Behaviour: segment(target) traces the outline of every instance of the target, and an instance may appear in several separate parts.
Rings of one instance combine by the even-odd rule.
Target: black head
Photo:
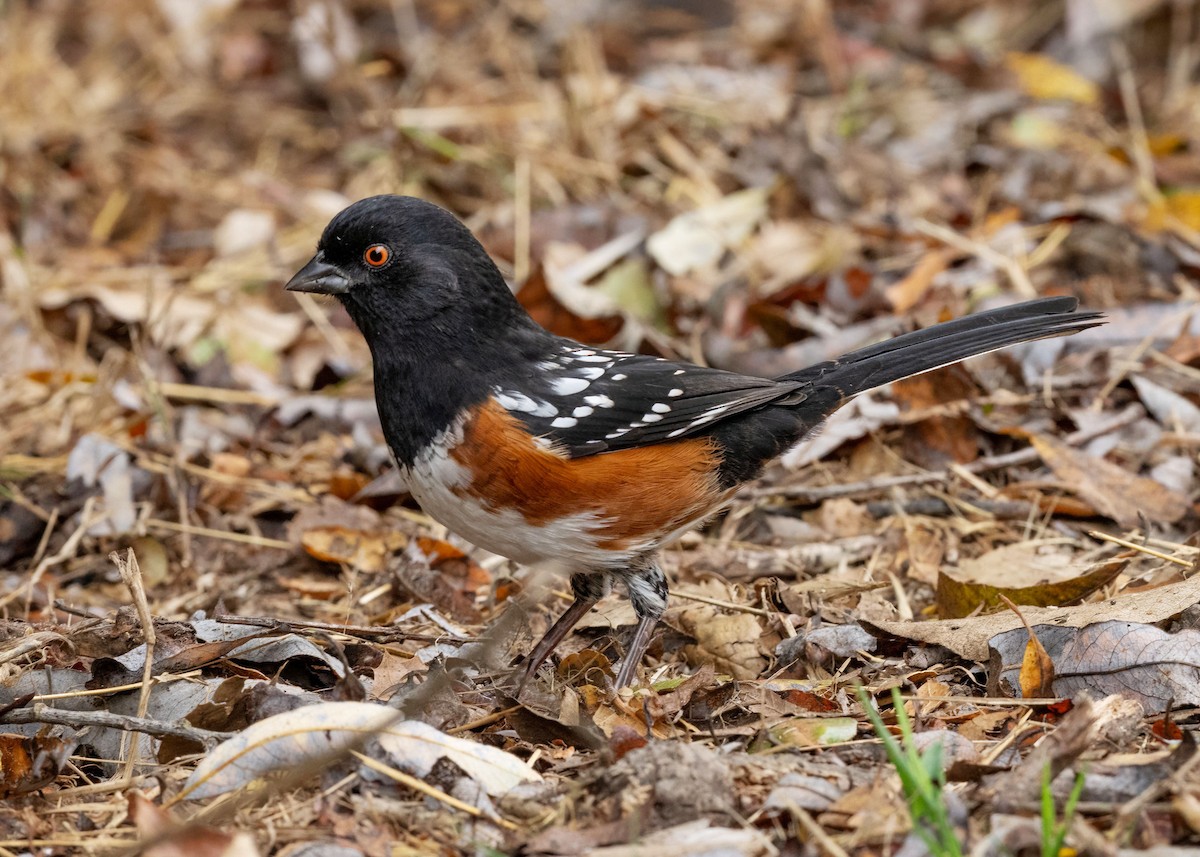
[[[287,290],[335,295],[345,306],[374,349],[383,340],[407,339],[417,334],[436,337],[439,330],[470,339],[472,332],[531,324],[492,261],[471,232],[448,211],[418,198],[383,194],[356,202],[339,213],[325,228],[315,256],[286,285]]]
[[[514,379],[527,374],[524,363],[538,359],[554,347],[555,338],[531,320],[513,296],[498,269],[468,229],[446,210],[413,197],[375,196],[349,206],[331,221],[319,242],[316,255],[285,286],[290,290],[335,295],[345,306],[370,346],[373,359],[377,402],[386,437],[398,461],[409,465],[435,435],[450,424],[463,409],[484,401],[497,385],[513,389]]]

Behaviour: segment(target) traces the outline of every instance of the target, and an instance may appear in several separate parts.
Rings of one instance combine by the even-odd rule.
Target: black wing
[[[647,356],[587,348],[568,341],[537,362],[537,375],[495,387],[495,399],[549,447],[573,458],[686,437],[708,431],[714,423],[785,397],[798,402],[796,391],[807,385],[802,382],[769,380]]]

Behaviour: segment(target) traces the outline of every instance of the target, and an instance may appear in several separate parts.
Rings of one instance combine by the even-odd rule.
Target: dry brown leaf
[[[817,521],[822,530],[836,538],[840,538],[857,536],[874,529],[874,520],[863,504],[847,498],[835,498],[823,502],[817,515]]]
[[[1018,85],[1027,95],[1040,100],[1066,100],[1089,106],[1097,104],[1101,94],[1096,83],[1084,77],[1077,71],[1042,54],[1011,52],[1006,56],[1005,64],[1017,77]]]
[[[977,431],[972,420],[966,415],[933,415],[905,427],[905,450],[907,458],[926,468],[943,467],[952,462],[965,464],[978,457]],[[893,398],[905,412],[921,411],[941,405],[970,399],[978,394],[978,389],[962,367],[949,366],[893,383]]]
[[[943,272],[958,255],[958,251],[942,248],[928,251],[903,278],[885,289],[885,295],[897,314],[905,314],[918,304],[928,291],[937,275]]]
[[[339,525],[308,529],[301,535],[301,545],[309,555],[320,561],[349,565],[365,572],[377,573],[385,568],[389,556],[395,551],[402,549],[408,541],[404,535],[393,530],[375,531],[354,530]]]
[[[1067,628],[1078,628],[1111,619],[1152,624],[1171,618],[1191,606],[1200,602],[1200,574],[1187,580],[1098,602],[1057,609],[1033,607],[1021,611],[1031,626],[1046,624]],[[861,620],[860,625],[878,636],[888,636],[944,646],[966,659],[984,663],[989,658],[989,641],[997,635],[1022,626],[1021,619],[1009,612],[960,619],[925,621],[907,621]]]
[[[735,613],[730,615],[712,614],[702,618],[694,613],[690,620],[681,618],[685,626],[690,626],[691,632],[697,639],[696,645],[685,647],[683,653],[689,662],[702,663],[710,662],[720,671],[731,675],[737,679],[749,679],[758,677],[767,664],[767,658],[763,655],[759,642],[763,630],[758,617],[745,613]]]
[[[256,857],[259,853],[252,836],[244,832],[234,832],[201,825],[183,824],[174,820],[168,813],[139,792],[131,791],[127,795],[128,812],[143,842],[150,845],[140,852],[147,857]]]
[[[907,563],[907,577],[913,580],[932,585],[939,579],[942,563],[946,553],[948,534],[943,527],[933,525],[926,520],[906,516],[903,521],[904,531],[904,538],[897,555],[897,563]]]
[[[568,654],[563,657],[556,668],[556,673],[562,681],[571,686],[591,685],[597,687],[603,686],[606,679],[611,680],[615,678],[615,673],[608,658],[601,653],[590,649],[586,649],[579,652]]]
[[[178,795],[183,800],[202,800],[249,786],[253,781],[272,772],[302,766],[306,761],[323,758],[339,749],[353,747],[358,739],[374,737],[386,754],[384,761],[424,778],[441,758],[448,758],[490,794],[500,794],[523,782],[539,781],[541,777],[515,757],[496,748],[446,734],[422,722],[397,719],[400,712],[387,706],[362,702],[326,702],[306,706],[259,721],[220,745],[202,760]]]
[[[711,664],[704,664],[693,674],[669,689],[661,691],[646,699],[646,709],[653,719],[670,718],[677,714],[689,704],[694,694],[709,687],[714,682],[715,670]]]
[[[1026,698],[1041,698],[1053,696],[1054,663],[1036,635],[1031,630],[1022,663],[1019,678],[1022,696]]]
[[[1078,601],[1112,581],[1127,565],[1127,559],[1116,559],[1094,564],[1076,559],[1072,553],[1032,542],[1023,542],[998,548],[979,557],[960,561],[958,569],[942,568],[937,578],[937,605],[940,618],[949,619],[971,615],[982,606],[985,611],[999,608],[1006,598],[1017,604],[1043,606],[1063,605]]]
[[[328,601],[346,593],[347,589],[346,585],[341,579],[318,579],[303,577],[286,577],[282,575],[276,575],[275,580],[281,587],[302,597],[322,601]]]
[[[75,747],[74,743],[52,735],[40,733],[31,737],[0,732],[0,797],[4,797],[28,793],[49,786],[62,771]]]
[[[1095,457],[1048,436],[1032,435],[1030,441],[1044,461],[1067,487],[1081,495],[1101,513],[1125,527],[1136,526],[1143,515],[1153,523],[1174,523],[1181,519],[1191,508],[1187,499],[1154,480],[1132,474],[1125,469],[1104,459]]]
[[[1051,679],[1053,692],[1047,695],[1045,686],[1036,687],[1039,696],[1061,696],[1072,698],[1082,693],[1098,696],[1121,694],[1140,702],[1147,713],[1158,714],[1171,707],[1200,705],[1200,631],[1185,630],[1172,634],[1149,624],[1121,621],[1103,621],[1080,628],[1051,627],[1043,629],[1032,623],[1041,645],[1045,644],[1044,659],[1053,662],[1050,671],[1042,669],[1043,677]],[[1003,652],[1011,647],[1009,636],[1017,631],[998,636],[992,644],[1006,668],[999,679],[1012,683],[1014,677]],[[1027,656],[1023,660],[1017,684],[1025,695]]]

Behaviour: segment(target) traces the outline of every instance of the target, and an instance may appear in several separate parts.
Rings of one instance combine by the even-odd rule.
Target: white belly
[[[469,485],[470,477],[468,471],[448,456],[448,444],[436,441],[411,467],[399,467],[400,474],[407,484],[408,490],[426,513],[457,535],[483,549],[523,564],[534,564],[547,561],[563,563],[570,570],[589,570],[622,565],[653,545],[636,545],[630,550],[619,553],[597,547],[597,530],[605,521],[597,514],[589,512],[562,518],[539,525],[530,524],[517,509],[493,509],[463,491]]]

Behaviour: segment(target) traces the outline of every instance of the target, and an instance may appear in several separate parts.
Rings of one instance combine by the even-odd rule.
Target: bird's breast
[[[732,492],[718,486],[719,455],[707,439],[695,439],[624,450],[574,460],[562,457],[537,444],[521,423],[493,401],[456,418],[402,472],[413,495],[426,512],[452,531],[480,547],[525,564],[553,560],[578,569],[619,567],[641,554],[654,550],[721,507]]]

